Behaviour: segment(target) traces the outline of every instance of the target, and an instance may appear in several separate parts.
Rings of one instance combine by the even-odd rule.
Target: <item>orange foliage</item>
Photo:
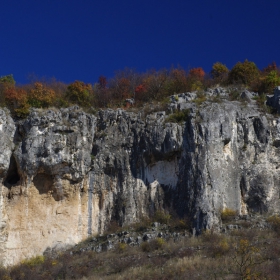
[[[4,93],[6,105],[8,106],[12,113],[18,117],[24,117],[28,114],[30,105],[28,103],[28,97],[27,93],[24,89],[12,87],[10,87],[5,89]]]
[[[199,67],[198,68],[194,68],[190,69],[189,74],[189,76],[195,79],[199,80],[203,80],[204,76],[205,76],[205,72],[204,72],[203,68]]]
[[[34,88],[30,90],[29,96],[28,100],[30,105],[33,107],[41,108],[45,108],[53,104],[53,103],[55,99],[55,94],[54,90],[50,89],[46,87],[41,83],[36,82],[34,85]]]

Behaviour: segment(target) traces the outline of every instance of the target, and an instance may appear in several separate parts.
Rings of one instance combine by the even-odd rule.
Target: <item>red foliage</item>
[[[190,77],[200,80],[204,80],[203,79],[205,75],[205,73],[203,69],[204,68],[199,67],[198,68],[194,68],[190,69],[189,74]]]
[[[100,89],[105,89],[107,85],[107,78],[106,77],[101,75],[98,80],[98,82]]]
[[[277,66],[275,62],[270,63],[272,64],[267,64],[269,65],[265,67],[262,71],[264,74],[268,74],[269,73],[272,71],[276,71],[277,70]]]
[[[135,93],[143,93],[146,89],[144,85],[142,84],[138,85],[135,89]]]
[[[116,79],[115,84],[112,89],[114,97],[118,100],[122,100],[131,97],[130,82],[130,80],[126,78],[122,77]]]
[[[21,102],[27,98],[27,92],[21,88],[9,87],[10,88],[6,88],[4,92],[5,98],[8,103],[12,102],[13,103]]]

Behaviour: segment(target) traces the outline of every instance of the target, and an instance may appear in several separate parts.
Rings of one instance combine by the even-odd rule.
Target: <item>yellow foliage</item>
[[[233,219],[237,214],[238,213],[234,210],[229,208],[225,208],[225,209],[221,211],[221,218],[223,222],[229,221]]]
[[[118,249],[117,247],[118,251],[122,252],[126,250],[127,248],[127,244],[123,243],[118,243]]]
[[[44,108],[48,107],[53,104],[53,103],[55,99],[55,92],[51,89],[46,88],[43,84],[37,82],[37,83],[34,84],[34,88],[30,90],[29,98],[29,104],[33,107],[40,108]]]
[[[165,242],[166,241],[162,238],[157,238],[156,241],[158,248],[162,248],[164,246]]]
[[[33,257],[33,258],[22,261],[22,264],[25,265],[32,267],[39,265],[43,263],[44,263],[45,259],[44,256],[35,256],[37,257]]]

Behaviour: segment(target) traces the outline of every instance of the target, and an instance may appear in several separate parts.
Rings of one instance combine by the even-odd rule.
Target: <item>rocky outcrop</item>
[[[267,96],[267,105],[268,105],[275,109],[275,110],[278,114],[280,111],[280,86],[279,86],[275,88],[274,91],[273,95],[271,95]]]
[[[182,94],[171,98],[170,110],[186,110],[185,119],[180,123],[169,122],[167,112],[156,112],[146,116],[142,110],[136,113],[119,110],[100,110],[96,116],[81,111],[78,107],[56,110],[33,110],[27,120],[13,121],[6,110],[0,110],[0,139],[1,143],[0,166],[1,185],[0,208],[0,254],[3,265],[15,264],[22,259],[43,253],[46,249],[75,244],[90,235],[103,232],[111,221],[123,225],[133,223],[160,210],[169,211],[182,217],[187,216],[191,221],[194,234],[205,228],[220,228],[220,210],[227,208],[236,210],[241,216],[251,212],[266,213],[274,213],[280,210],[279,191],[279,175],[280,119],[259,111],[255,102],[242,103],[235,101],[227,101],[228,92],[220,88],[207,93],[210,99],[198,106],[195,101],[196,93]],[[253,95],[245,91],[244,98],[250,99]],[[211,101],[212,96],[219,96],[221,100]]]

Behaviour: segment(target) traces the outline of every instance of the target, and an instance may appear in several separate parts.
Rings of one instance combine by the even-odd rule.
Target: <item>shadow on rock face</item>
[[[34,177],[33,181],[34,185],[37,189],[38,190],[40,195],[47,194],[51,194],[53,198],[57,201],[61,200],[62,198],[62,197],[59,192],[55,186],[52,176],[44,173],[39,173]]]
[[[5,177],[4,184],[5,186],[10,189],[13,186],[19,183],[20,179],[20,175],[19,175],[16,161],[13,155],[12,155],[10,159],[10,163],[6,178]]]

